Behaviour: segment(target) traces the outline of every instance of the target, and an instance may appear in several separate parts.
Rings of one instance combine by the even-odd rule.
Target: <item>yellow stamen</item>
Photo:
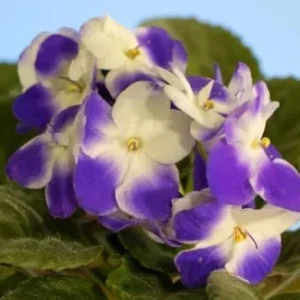
[[[139,49],[139,47],[135,47],[135,48],[130,49],[126,51],[125,50],[125,54],[129,59],[134,60],[135,58],[141,54],[141,53]]]
[[[264,137],[260,140],[256,139],[252,142],[251,147],[255,149],[255,148],[262,147],[266,149],[270,144],[271,142],[269,138],[265,137]]]
[[[261,140],[261,144],[263,148],[268,148],[268,146],[269,146],[271,142],[269,138],[265,137],[264,136]]]
[[[204,105],[205,106],[203,106],[205,110],[210,110],[210,109],[214,108],[214,102],[211,100],[207,100]]]
[[[67,92],[82,92],[82,87],[76,84],[72,83],[68,84],[66,88]]]
[[[243,241],[247,238],[247,234],[241,227],[237,226],[234,229],[233,238],[235,243],[237,243]]]
[[[141,146],[141,141],[137,138],[129,138],[126,143],[128,151],[131,152],[137,151]]]

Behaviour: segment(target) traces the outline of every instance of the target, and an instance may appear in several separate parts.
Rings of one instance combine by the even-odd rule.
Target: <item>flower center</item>
[[[84,86],[81,84],[68,78],[69,77],[60,76],[59,79],[63,80],[65,84],[64,88],[67,92],[72,93],[82,93],[83,89],[84,91]]]
[[[133,60],[142,53],[140,52],[139,47],[139,46],[136,47],[131,49],[130,49],[126,51],[125,50],[125,54],[129,59]]]
[[[214,108],[214,102],[211,100],[207,100],[203,106],[203,107],[205,110],[209,110]]]
[[[234,242],[237,243],[243,241],[247,238],[247,233],[239,226],[235,226],[233,232],[234,230],[233,236]]]
[[[261,140],[257,139],[256,139],[252,142],[251,147],[255,149],[255,148],[262,147],[266,149],[267,148],[268,148],[271,142],[269,138],[265,137],[264,136]]]
[[[131,152],[137,151],[137,150],[141,148],[141,143],[140,139],[133,137],[128,139],[126,144],[127,146],[128,151]]]

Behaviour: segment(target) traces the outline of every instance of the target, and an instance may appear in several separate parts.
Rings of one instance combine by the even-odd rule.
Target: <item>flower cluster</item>
[[[280,253],[280,234],[300,219],[300,175],[294,167],[284,160],[268,138],[263,136],[267,121],[280,104],[270,100],[268,88],[264,82],[253,83],[249,68],[243,63],[238,64],[228,85],[224,85],[219,67],[215,65],[215,78],[186,75],[187,55],[181,42],[172,38],[165,30],[154,27],[139,28],[131,32],[108,16],[87,21],[78,32],[69,28],[63,28],[54,33],[45,32],[38,35],[19,57],[18,71],[23,90],[13,105],[13,111],[20,124],[19,131],[35,129],[39,133],[11,156],[6,167],[7,175],[24,187],[35,189],[45,188],[46,201],[52,217],[65,218],[71,216],[77,208],[96,216],[102,225],[113,231],[118,231],[131,226],[143,226],[156,241],[175,247],[183,247],[174,260],[184,284],[188,287],[203,286],[212,270],[223,268],[253,284],[260,282],[272,269]],[[187,192],[181,189],[178,163],[189,155],[195,157],[193,171],[194,183],[193,190]],[[254,201],[257,195],[267,203],[263,208],[256,209]],[[200,146],[207,153],[204,158],[198,150]]]

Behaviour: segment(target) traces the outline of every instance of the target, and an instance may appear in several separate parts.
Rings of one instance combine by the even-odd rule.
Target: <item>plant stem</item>
[[[200,154],[204,161],[207,161],[207,153],[203,145],[201,144],[203,143],[197,142],[196,144],[196,148],[199,154]]]
[[[299,271],[297,271],[291,275],[276,288],[270,292],[266,295],[265,294],[265,299],[269,299],[276,295],[277,294],[281,291],[282,291],[290,285],[299,275]]]

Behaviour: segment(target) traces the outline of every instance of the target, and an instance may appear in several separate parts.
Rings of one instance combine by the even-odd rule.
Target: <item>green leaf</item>
[[[204,289],[193,289],[184,291],[181,292],[173,293],[163,298],[165,300],[203,300],[207,300],[207,295]]]
[[[294,271],[298,271],[300,267],[300,231],[295,231],[297,232],[285,232],[282,236],[282,247],[281,254],[274,271],[276,273],[286,274],[290,274],[294,272]]]
[[[178,250],[156,242],[149,238],[145,232],[140,228],[132,228],[123,231],[119,233],[119,237],[120,241],[123,246],[133,257],[139,261],[142,266],[155,270],[160,271],[167,273],[172,273],[177,272],[173,261],[176,254]]]
[[[25,236],[37,236],[43,234],[45,231],[45,225],[43,215],[46,214],[46,210],[44,200],[39,193],[27,193],[11,184],[10,184],[0,186],[0,238],[9,238]]]
[[[225,271],[218,271],[220,270],[214,272],[210,275],[206,289],[208,296],[208,300],[220,300],[218,299],[227,300],[239,299],[246,300],[263,300],[262,296],[258,294],[254,287],[230,275]]]
[[[300,293],[295,293],[291,294],[288,293],[284,294],[280,294],[275,296],[269,299],[272,300],[299,300],[300,298]]]
[[[100,289],[99,290],[89,281],[80,278],[65,276],[53,275],[55,276],[39,277],[31,278],[22,283],[14,290],[8,293],[0,299],[3,300],[57,300],[61,299],[68,300],[100,300],[105,299]]]
[[[108,287],[118,296],[123,300],[153,300],[160,299],[164,293],[163,285],[159,278],[149,273],[145,273],[138,269],[133,267],[129,262],[124,260],[121,266],[116,269],[110,273],[108,277],[106,282]]]
[[[16,288],[21,282],[27,278],[26,276],[18,272],[14,268],[6,266],[0,266],[0,296],[1,296],[8,291]]]
[[[89,265],[97,265],[101,262],[102,250],[102,246],[84,246],[78,243],[63,241],[57,238],[49,237],[45,239],[22,238],[18,239],[1,241],[0,246],[0,264],[7,264],[21,268],[27,268],[35,270],[53,270],[58,271],[66,269],[71,269]]]

